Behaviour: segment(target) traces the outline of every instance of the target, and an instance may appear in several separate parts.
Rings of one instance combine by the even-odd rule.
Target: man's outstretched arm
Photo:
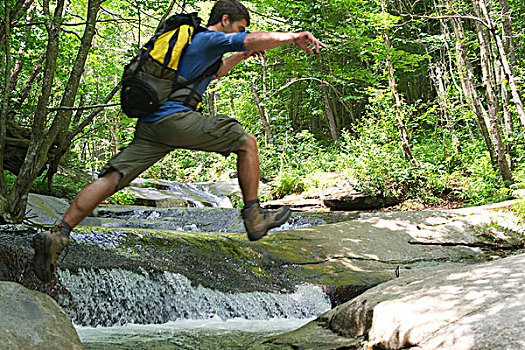
[[[247,50],[252,51],[252,50],[259,51],[269,50],[287,43],[295,43],[300,48],[310,54],[313,54],[315,48],[315,53],[319,53],[319,48],[326,48],[326,45],[321,42],[309,32],[301,32],[297,33],[285,32],[255,32],[253,33],[248,33],[244,41],[244,44]]]
[[[294,43],[300,48],[310,54],[314,54],[314,48],[316,53],[319,53],[319,48],[326,48],[326,45],[321,42],[309,32],[289,33],[291,32],[256,32],[254,33],[248,33],[244,41],[245,48],[249,51],[236,53],[224,59],[221,67],[216,75],[215,79],[222,77],[243,60],[253,56],[257,56],[264,57],[265,51],[289,43]]]

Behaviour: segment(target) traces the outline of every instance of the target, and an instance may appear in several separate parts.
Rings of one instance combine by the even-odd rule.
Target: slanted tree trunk
[[[498,126],[498,98],[496,92],[494,67],[492,64],[494,61],[490,44],[490,37],[486,31],[485,27],[476,20],[476,28],[478,39],[480,52],[483,81],[486,89],[486,96],[488,111],[485,115],[485,121],[490,132],[494,145],[496,159],[498,167],[504,181],[509,184],[513,183],[512,175],[506,157],[505,148]],[[474,0],[474,12],[476,16],[480,17],[480,4]]]
[[[256,105],[265,134],[265,146],[271,143],[272,137],[270,126],[267,115],[266,109],[262,106],[258,89],[254,80],[252,83],[251,90],[252,96]]]
[[[69,135],[68,131],[71,121],[73,106],[76,98],[79,85],[95,31],[96,20],[102,0],[88,0],[88,13],[81,43],[60,103],[60,107],[54,118],[50,119],[48,108],[56,70],[60,30],[65,10],[65,0],[60,0],[52,4],[55,13],[51,13],[51,5],[49,0],[43,0],[42,7],[44,12],[45,24],[48,35],[45,57],[44,72],[39,97],[32,122],[29,143],[25,149],[26,153],[19,169],[16,181],[10,191],[3,191],[0,196],[9,203],[8,209],[1,211],[0,216],[4,221],[20,222],[24,217],[28,193],[31,184],[49,161],[49,155],[63,154],[69,145],[68,141]]]
[[[32,71],[26,81],[24,87],[20,93],[18,97],[18,101],[15,103],[14,110],[17,110],[21,108],[25,102],[31,90],[36,79],[41,72],[43,67],[41,63],[37,63],[34,67]],[[42,56],[39,61],[43,60]]]
[[[493,144],[484,121],[486,112],[480,101],[480,99],[475,88],[475,78],[472,66],[468,57],[464,46],[465,38],[463,27],[459,18],[451,18],[450,22],[454,30],[456,47],[455,53],[456,57],[456,64],[464,96],[469,107],[475,112],[480,130],[487,146],[492,164],[495,169],[497,168],[497,163]],[[445,4],[448,9],[452,11],[450,0],[445,0]]]
[[[510,66],[503,41],[499,32],[498,25],[490,15],[486,5],[485,0],[479,0],[479,6],[487,22],[490,31],[495,40],[499,58],[506,76],[511,93],[521,124],[525,129],[525,111],[517,86],[516,80]]]
[[[388,54],[386,61],[387,70],[389,81],[389,86],[394,98],[396,114],[397,126],[399,133],[401,141],[402,150],[406,161],[413,167],[418,167],[419,165],[418,161],[415,158],[412,153],[407,130],[404,121],[402,109],[402,100],[397,88],[395,77],[395,71],[393,63],[389,55]],[[385,46],[386,44],[387,49],[391,49],[391,44],[388,32],[387,30],[384,30],[383,35]]]

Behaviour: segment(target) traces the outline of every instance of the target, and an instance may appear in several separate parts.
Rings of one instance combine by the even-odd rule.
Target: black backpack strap
[[[205,79],[212,76],[218,72],[222,64],[222,57],[221,57],[211,65],[199,76],[189,80],[182,82],[175,80],[173,84],[172,93],[180,89],[191,86],[191,91],[183,102],[186,106],[193,98],[195,94],[199,84],[201,82]]]

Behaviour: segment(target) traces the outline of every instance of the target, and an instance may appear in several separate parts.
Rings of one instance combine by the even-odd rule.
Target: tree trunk
[[[497,168],[497,163],[493,144],[484,121],[486,112],[484,108],[481,104],[480,99],[475,88],[475,78],[472,66],[466,52],[464,45],[465,38],[462,24],[458,18],[452,18],[450,21],[453,27],[456,40],[456,64],[463,92],[465,96],[468,106],[475,112],[480,129],[488,150],[492,164],[495,169]],[[453,11],[449,0],[445,0],[447,7]]]
[[[20,222],[24,216],[28,193],[31,183],[36,177],[39,171],[37,168],[39,154],[43,153],[47,154],[47,150],[43,150],[45,125],[47,118],[47,108],[50,99],[58,55],[60,26],[63,18],[64,0],[60,0],[56,3],[55,12],[51,16],[49,0],[44,0],[43,7],[45,18],[46,29],[48,33],[48,41],[46,51],[46,59],[45,70],[40,97],[39,97],[31,131],[31,138],[25,158],[14,185],[10,196],[12,200],[8,214],[9,220]]]
[[[461,152],[459,140],[455,132],[454,128],[449,111],[448,101],[447,96],[447,91],[446,84],[444,76],[444,71],[439,63],[434,65],[434,75],[436,87],[438,95],[438,103],[442,112],[445,121],[446,127],[450,135],[455,152],[457,155]]]
[[[210,90],[208,93],[208,105],[209,113],[210,117],[215,117],[216,113],[215,106],[215,92],[214,90]]]
[[[513,37],[512,25],[512,21],[510,13],[510,8],[507,0],[501,0],[499,1],[501,8],[501,15],[503,24],[502,29],[503,40],[505,51],[507,55],[509,63],[514,74],[514,64],[516,60],[515,51],[515,45]]]
[[[503,68],[511,91],[513,101],[515,105],[521,124],[525,129],[525,112],[523,104],[518,90],[516,81],[508,60],[503,41],[499,33],[498,27],[496,23],[490,15],[488,11],[484,0],[479,0],[479,5],[482,12],[489,26],[489,29],[495,40],[500,62],[501,62]]]
[[[265,132],[265,146],[267,146],[271,143],[272,137],[270,126],[270,125],[267,118],[267,114],[265,109],[261,104],[259,93],[256,86],[255,81],[252,82],[251,90],[253,98],[260,116],[261,123]]]
[[[495,74],[493,65],[494,59],[491,51],[490,42],[490,37],[486,32],[485,28],[476,20],[476,29],[478,37],[479,46],[481,57],[481,63],[483,79],[486,90],[486,95],[488,110],[488,114],[485,114],[485,121],[490,131],[493,142],[494,142],[495,154],[499,170],[504,181],[509,185],[513,183],[512,175],[508,165],[505,152],[505,148],[498,126],[498,98],[496,94],[495,79]],[[480,4],[474,0],[474,12],[476,16],[480,17]]]
[[[510,14],[510,9],[507,0],[500,0],[501,12],[503,25],[502,30],[505,51],[508,57],[513,74],[515,73],[514,67],[515,61],[515,46],[512,31],[512,22]],[[500,65],[497,70],[497,81],[500,82],[500,86],[502,101],[503,118],[505,127],[505,134],[507,138],[510,138],[514,131],[513,120],[512,115],[509,108],[510,104],[510,96],[508,92],[508,84],[504,78],[505,74],[503,67]],[[512,154],[512,149],[508,143],[507,145],[506,150],[510,157],[509,161],[512,169],[514,163],[514,154]]]
[[[338,135],[336,123],[334,116],[333,111],[331,107],[329,96],[329,92],[328,92],[326,87],[324,85],[323,88],[323,92],[322,90],[323,98],[323,109],[327,118],[330,132],[331,135],[333,140],[336,141],[338,140]]]
[[[39,174],[49,160],[48,156],[53,145],[57,145],[56,154],[63,154],[69,145],[67,141],[69,136],[68,131],[71,121],[72,111],[67,108],[59,109],[49,128],[48,110],[57,62],[60,28],[65,10],[65,0],[60,0],[53,5],[55,10],[53,14],[50,13],[50,0],[44,0],[43,7],[48,38],[41,93],[37,103],[37,107],[35,112],[31,129],[31,139],[28,146],[24,161],[11,191],[12,200],[8,214],[12,221],[20,222],[24,217],[28,191],[32,182]],[[88,15],[84,32],[75,62],[73,66],[60,103],[60,107],[70,107],[74,105],[79,85],[95,31],[96,20],[102,0],[88,0]]]
[[[8,111],[9,106],[8,101],[10,91],[9,86],[11,79],[11,65],[10,42],[10,38],[11,30],[9,18],[10,18],[10,10],[8,2],[6,0],[5,5],[4,32],[4,37],[3,41],[5,50],[5,58],[4,85],[3,83],[4,88],[0,113],[0,198],[7,193],[7,185],[3,170],[4,168],[4,158],[6,143],[6,127]],[[5,210],[4,206],[8,203],[7,199],[0,200],[0,212]]]
[[[397,85],[395,79],[395,72],[393,63],[389,55],[386,60],[389,82],[390,89],[393,95],[395,105],[397,125],[398,130],[400,135],[401,143],[403,154],[407,162],[413,167],[417,167],[420,165],[414,157],[411,150],[408,133],[403,118],[402,106],[402,102],[401,97],[397,89]],[[391,43],[389,38],[388,31],[385,30],[383,33],[384,42],[388,50],[391,48]]]
[[[237,118],[236,113],[235,107],[234,100],[233,92],[231,90],[229,93],[230,109],[231,113],[231,117],[235,119]]]
[[[322,84],[323,105],[323,109],[326,117],[328,121],[329,130],[333,140],[336,141],[338,140],[338,132],[336,123],[331,103],[330,102],[328,87],[326,84]],[[318,53],[318,59],[319,69],[322,75],[325,75],[325,72],[323,68],[323,64],[322,53]]]
[[[20,93],[18,97],[18,101],[16,103],[14,107],[15,110],[19,110],[22,107],[26,100],[32,87],[35,80],[42,70],[42,65],[43,64],[39,63],[34,66],[33,70],[30,74],[25,83],[24,87]],[[42,61],[44,57],[41,57]]]

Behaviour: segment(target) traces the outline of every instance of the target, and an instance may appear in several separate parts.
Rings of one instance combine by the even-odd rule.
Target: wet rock
[[[28,195],[27,214],[28,222],[43,225],[53,225],[59,223],[69,207],[70,203],[67,199],[31,193]],[[99,225],[100,221],[90,215],[81,222],[81,225]]]
[[[206,182],[200,184],[209,186],[210,191],[216,195],[221,196],[236,197],[239,201],[242,200],[242,193],[237,178],[231,178],[231,179],[215,181],[216,182]],[[267,196],[271,190],[270,186],[262,182],[259,182],[259,195],[262,197]]]
[[[324,288],[325,292],[329,298],[333,308],[355,298],[363,293],[367,290],[375,286],[374,284],[370,285],[354,285],[332,286],[325,286]]]
[[[136,198],[135,203],[141,205],[163,208],[178,207],[211,207],[232,208],[232,205],[228,197],[223,195],[217,195],[211,192],[209,184],[195,183],[183,183],[165,180],[143,179],[137,179],[126,189]]]
[[[0,336],[2,348],[14,350],[19,349],[83,349],[82,344],[71,322],[67,317],[65,313],[52,298],[45,294],[27,289],[17,283],[9,282],[0,282]]]

